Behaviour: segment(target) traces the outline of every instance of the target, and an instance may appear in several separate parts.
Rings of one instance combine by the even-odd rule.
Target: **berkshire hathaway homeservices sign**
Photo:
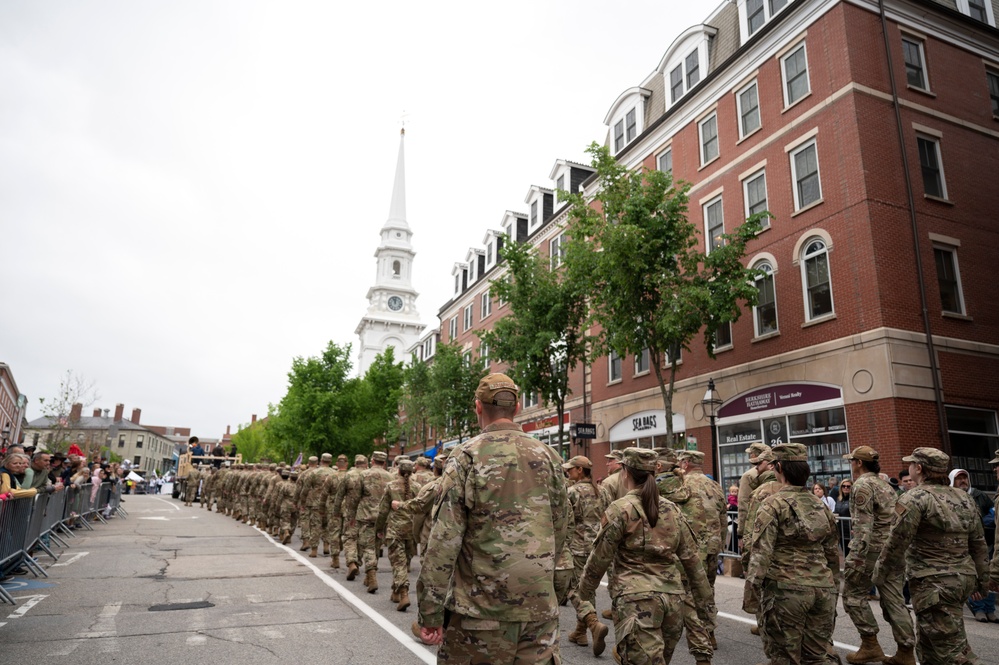
[[[723,406],[718,413],[719,418],[752,414],[758,412],[781,409],[842,398],[842,391],[838,387],[819,384],[801,383],[787,383],[759,388],[738,396]]]

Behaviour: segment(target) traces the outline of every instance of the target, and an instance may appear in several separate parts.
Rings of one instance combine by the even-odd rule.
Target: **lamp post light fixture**
[[[408,438],[405,432],[401,432],[399,436],[398,442],[399,450],[399,454],[404,456],[406,446],[408,442]]]
[[[721,484],[722,483],[720,458],[716,427],[715,423],[719,408],[722,404],[722,400],[716,390],[713,378],[709,378],[707,389],[701,403],[705,413],[709,418],[711,437],[712,452],[715,461],[716,481]]]
[[[2,448],[6,451],[11,432],[11,424],[8,420],[3,429],[0,433],[0,439],[2,439]]]

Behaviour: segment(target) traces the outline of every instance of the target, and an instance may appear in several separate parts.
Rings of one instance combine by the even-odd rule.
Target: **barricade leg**
[[[11,604],[16,606],[16,600],[0,585],[0,597],[5,603],[8,602]]]
[[[55,561],[58,561],[59,556],[53,553],[49,547],[39,539],[35,544],[35,546],[40,548],[49,556]]]
[[[53,529],[48,532],[49,537],[54,540],[59,547],[63,548],[67,548],[70,546],[57,534],[55,526]]]
[[[29,571],[31,571],[36,578],[40,573],[43,577],[48,578],[47,574],[38,562],[26,552],[24,552],[21,561]]]

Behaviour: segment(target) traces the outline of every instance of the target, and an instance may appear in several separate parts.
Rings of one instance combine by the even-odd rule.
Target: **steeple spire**
[[[409,229],[406,219],[405,167],[404,150],[404,142],[405,130],[403,127],[400,131],[400,139],[395,177],[389,215],[384,228],[394,228]]]

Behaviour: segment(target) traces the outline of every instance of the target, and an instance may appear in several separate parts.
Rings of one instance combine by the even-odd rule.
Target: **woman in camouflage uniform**
[[[397,603],[397,611],[404,611],[410,606],[408,574],[409,558],[406,544],[413,539],[413,517],[408,511],[393,509],[393,502],[408,502],[419,488],[413,479],[414,463],[410,459],[398,457],[397,462],[399,477],[388,484],[380,502],[375,533],[384,534],[393,575],[391,601]]]
[[[707,620],[706,608],[713,597],[693,532],[676,505],[660,497],[654,477],[659,454],[649,449],[627,448],[623,456],[622,482],[628,493],[608,507],[583,573],[579,588],[582,614],[592,612],[595,591],[606,571],[610,568],[609,588],[613,596],[616,640],[615,659],[627,665],[664,665],[669,662],[683,629],[683,580],[678,563],[682,566],[702,620]]]

